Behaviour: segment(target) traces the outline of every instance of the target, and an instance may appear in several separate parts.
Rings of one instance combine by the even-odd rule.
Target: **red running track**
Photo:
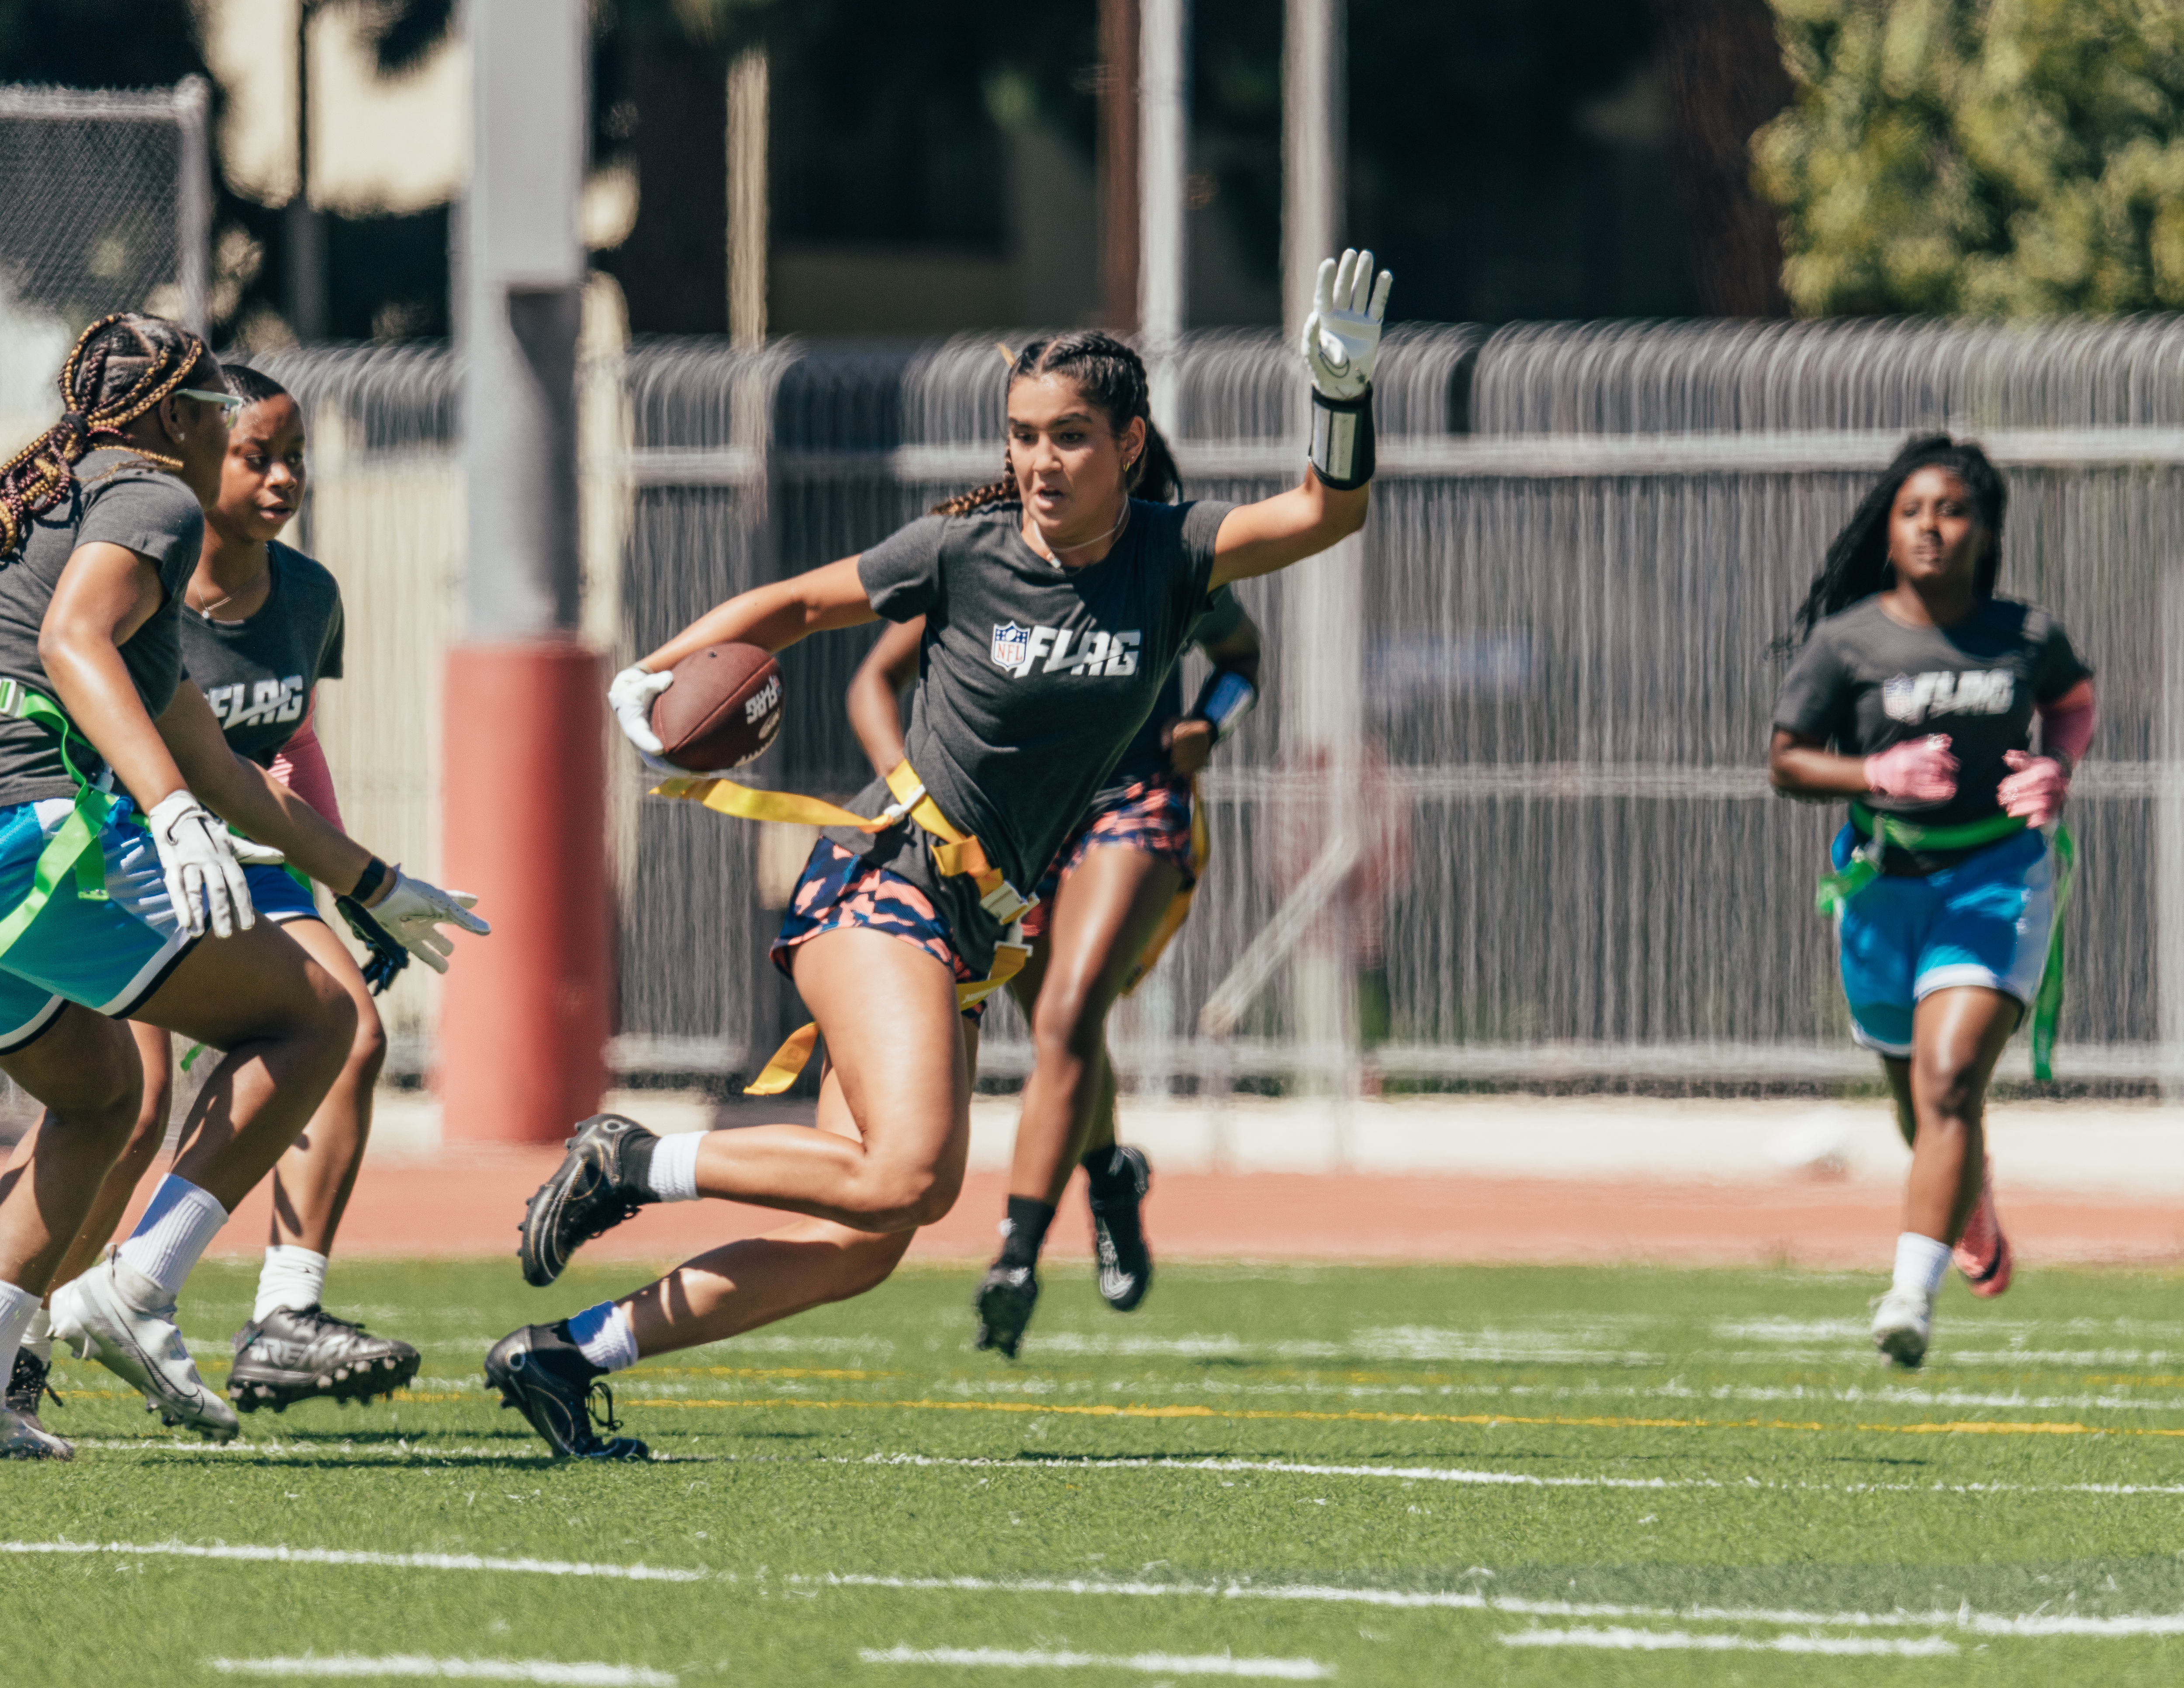
[[[1881,1184],[1788,1181],[1733,1184],[1435,1175],[1157,1174],[1146,1213],[1156,1250],[1167,1257],[1461,1262],[1652,1262],[1886,1267],[1898,1226],[1897,1189]],[[557,1147],[449,1149],[428,1160],[376,1159],[365,1167],[341,1234],[343,1255],[413,1257],[513,1256],[524,1201],[560,1161]],[[2032,1192],[2015,1200],[2002,1190],[2003,1215],[2020,1262],[2184,1263],[2184,1206]],[[783,1216],[739,1204],[700,1201],[651,1208],[586,1249],[586,1258],[664,1262],[774,1228]],[[912,1256],[959,1260],[990,1258],[1006,1193],[1001,1173],[972,1174],[952,1213],[917,1236]],[[267,1240],[270,1196],[264,1185],[239,1210],[213,1246],[215,1253],[255,1254]],[[1066,1200],[1050,1246],[1063,1254],[1090,1252],[1080,1180]]]

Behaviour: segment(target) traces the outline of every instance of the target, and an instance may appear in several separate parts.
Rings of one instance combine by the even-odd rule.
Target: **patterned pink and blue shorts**
[[[1049,909],[1062,879],[1078,866],[1093,847],[1120,846],[1134,849],[1173,863],[1182,872],[1184,889],[1193,885],[1192,783],[1189,777],[1165,776],[1134,783],[1090,811],[1065,840],[1037,887],[1038,903],[1022,921],[1024,937],[1034,939],[1045,934]]]
[[[789,950],[824,932],[856,927],[867,928],[906,941],[949,966],[960,983],[977,978],[955,948],[950,928],[929,898],[916,886],[888,869],[867,865],[861,857],[824,838],[818,841],[795,888],[781,929],[770,949],[771,960],[786,974],[790,974]],[[983,1017],[984,1001],[962,1011],[974,1023]]]

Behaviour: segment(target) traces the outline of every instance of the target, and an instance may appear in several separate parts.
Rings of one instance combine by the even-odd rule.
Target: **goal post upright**
[[[460,945],[443,999],[438,1067],[446,1135],[454,1141],[552,1141],[595,1106],[603,1087],[611,990],[600,655],[581,642],[576,369],[585,259],[576,221],[585,161],[588,25],[585,0],[470,0],[465,9],[473,77],[473,167],[460,221],[454,288],[467,532],[463,641],[449,652],[444,700],[445,872],[448,883],[476,893],[493,936]]]

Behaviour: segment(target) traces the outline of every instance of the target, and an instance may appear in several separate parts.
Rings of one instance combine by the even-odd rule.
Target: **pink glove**
[[[1907,799],[1919,802],[1943,802],[1954,796],[1958,788],[1954,776],[1959,765],[1949,751],[1950,738],[1937,734],[1900,744],[1866,758],[1863,768],[1868,790],[1876,795]]]
[[[1997,796],[2007,815],[2025,819],[2032,827],[2043,828],[2053,823],[2059,816],[2067,795],[2070,778],[2060,762],[2053,758],[2016,750],[2005,751],[2004,761],[2014,772],[1997,786]]]

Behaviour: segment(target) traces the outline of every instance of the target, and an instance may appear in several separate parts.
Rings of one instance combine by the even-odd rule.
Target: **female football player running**
[[[134,315],[102,318],[76,342],[60,372],[64,417],[0,470],[0,1067],[49,1110],[0,1179],[0,1353],[11,1358],[138,1115],[142,1068],[123,1017],[139,1018],[225,1052],[192,1108],[176,1160],[131,1238],[54,1296],[53,1330],[126,1379],[164,1418],[226,1440],[238,1427],[235,1412],[200,1379],[173,1318],[180,1285],[233,1207],[295,1139],[340,1071],[355,1034],[355,1010],[343,987],[274,924],[256,920],[241,861],[271,855],[231,835],[214,815],[373,907],[377,922],[413,948],[458,911],[448,895],[386,867],[264,772],[230,751],[202,692],[182,682],[178,624],[181,597],[201,559],[204,505],[217,502],[233,395],[198,337],[165,320]],[[66,1457],[69,1446],[12,1407],[0,1420],[0,1445],[19,1456]]]
[[[1857,1041],[1879,1054],[1912,1156],[1892,1284],[1873,1318],[1872,1339],[1885,1358],[1906,1368],[1921,1364],[1930,1338],[1932,1302],[1953,1254],[1977,1294],[1997,1295],[2009,1283],[2011,1256],[1995,1212],[1981,1128],[1985,1089],[2008,1039],[2034,1009],[2036,1052],[2044,1049],[2059,989],[2059,947],[2051,950],[2067,844],[2050,836],[2095,725],[2091,672],[2049,611],[1995,594],[2007,499],[2000,477],[1978,447],[1936,435],[1908,443],[1836,538],[1796,620],[1800,649],[1776,705],[1769,772],[1779,791],[1815,801],[1849,799],[1849,821],[1835,840],[1821,901],[1838,915],[1841,973]]]
[[[760,1203],[805,1217],[770,1235],[715,1249],[629,1295],[561,1322],[511,1332],[486,1357],[487,1377],[561,1455],[641,1457],[643,1444],[595,1434],[588,1409],[599,1378],[650,1356],[718,1340],[872,1288],[889,1275],[917,1228],[945,1214],[959,1190],[967,1149],[970,1072],[958,987],[984,989],[1010,928],[1032,904],[1027,895],[1156,704],[1160,687],[1218,587],[1312,556],[1362,526],[1372,469],[1369,383],[1390,282],[1364,253],[1324,264],[1304,341],[1315,387],[1312,465],[1296,489],[1251,506],[1139,502],[1130,493],[1166,452],[1150,421],[1143,365],[1108,335],[1077,332],[1026,347],[1010,372],[1006,486],[1015,497],[965,516],[926,516],[863,554],[729,599],[615,680],[609,699],[632,742],[656,756],[649,709],[682,658],[725,640],[778,650],[816,631],[924,616],[923,671],[897,782],[875,782],[855,805],[874,827],[829,832],[815,848],[774,948],[829,1045],[816,1128],[767,1126],[660,1139],[634,1122],[607,1115],[583,1123],[557,1172],[529,1205],[521,1252],[530,1281],[550,1282],[578,1245],[651,1201],[708,1197]]]
[[[210,702],[231,749],[273,772],[337,829],[343,825],[330,772],[312,725],[319,681],[341,678],[345,627],[338,582],[327,569],[277,539],[299,510],[307,482],[303,410],[281,385],[253,369],[227,365],[227,387],[244,402],[231,426],[218,501],[207,510],[203,551],[185,593],[180,627],[184,670]],[[407,1384],[420,1362],[416,1350],[326,1313],[321,1302],[328,1255],[362,1160],[386,1039],[369,986],[347,946],[322,922],[310,885],[283,867],[261,864],[245,868],[255,912],[281,927],[348,993],[358,1018],[348,1059],[308,1127],[274,1167],[271,1230],[251,1319],[236,1334],[227,1395],[242,1412],[308,1399],[369,1399]],[[133,1028],[146,1078],[136,1134],[105,1184],[56,1281],[70,1281],[96,1259],[162,1144],[172,1099],[173,1044],[166,1030],[138,1022]],[[373,944],[382,988],[409,957],[363,915],[359,934]],[[43,1383],[42,1357],[28,1342],[17,1360],[16,1393]]]
[[[1216,664],[1189,714],[1184,713],[1178,669],[1171,667],[1154,709],[1036,887],[1037,903],[1021,924],[1032,955],[1010,985],[1030,1022],[1036,1053],[1017,1134],[1000,1251],[975,1295],[978,1345],[1014,1358],[1039,1294],[1036,1270],[1044,1240],[1075,1166],[1084,1166],[1095,1241],[1095,1281],[1102,1298],[1118,1311],[1134,1311],[1149,1290],[1153,1267],[1140,1212],[1151,1176],[1144,1150],[1117,1143],[1115,1077],[1105,1044],[1105,1017],[1119,994],[1134,987],[1180,922],[1200,873],[1195,783],[1217,741],[1234,731],[1257,699],[1259,633],[1231,592],[1221,589],[1191,637]],[[897,698],[916,673],[925,623],[922,617],[886,629],[854,679],[848,697],[852,724],[869,759],[882,775],[903,760],[905,747]],[[936,506],[936,515],[969,515],[990,488]],[[1180,493],[1142,478],[1133,496],[1165,504]]]

